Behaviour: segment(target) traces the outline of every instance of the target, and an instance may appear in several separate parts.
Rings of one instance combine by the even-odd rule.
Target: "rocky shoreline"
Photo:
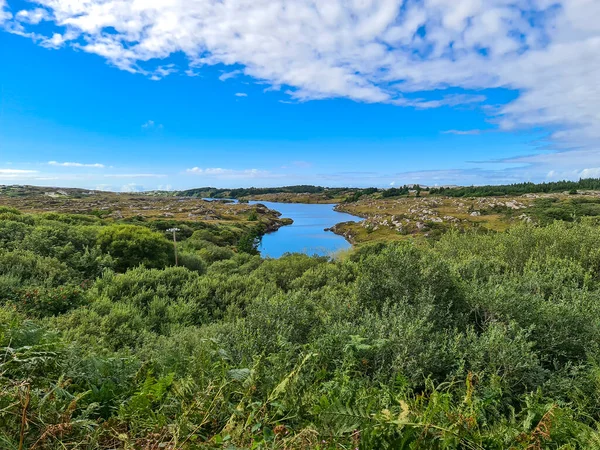
[[[252,206],[257,213],[263,216],[268,218],[265,224],[265,229],[264,234],[268,233],[275,232],[281,228],[281,227],[286,226],[293,224],[293,219],[289,218],[281,218],[282,214],[278,211],[268,208],[262,204],[258,203]]]
[[[334,226],[324,229],[324,231],[328,231],[340,236],[344,237],[350,244],[355,245],[356,241],[354,240],[354,236],[348,226],[357,223],[352,221],[348,221],[346,222],[342,222],[334,225]]]

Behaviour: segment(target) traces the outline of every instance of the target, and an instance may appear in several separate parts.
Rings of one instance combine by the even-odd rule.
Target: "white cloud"
[[[30,170],[12,169],[0,169],[0,175],[29,175],[36,174],[39,172],[35,170]]]
[[[171,65],[157,67],[150,75],[150,79],[154,81],[158,81],[173,73],[177,73],[177,70],[173,64],[169,64]]]
[[[12,19],[12,15],[7,9],[7,7],[6,0],[0,0],[0,25],[1,25],[6,21]]]
[[[245,93],[235,93],[234,95],[237,97],[246,97],[249,96]]]
[[[160,124],[156,124],[155,121],[151,120],[149,120],[143,124],[142,127],[144,129],[162,129],[164,125]]]
[[[56,49],[60,47],[64,44],[65,40],[64,36],[58,33],[54,33],[51,37],[47,39],[43,39],[40,45],[47,48]]]
[[[50,19],[50,15],[49,15],[47,10],[40,8],[36,8],[31,10],[21,10],[15,15],[15,19],[21,22],[36,25],[40,23],[41,21]],[[2,3],[0,0],[0,5]]]
[[[239,70],[235,70],[230,72],[225,72],[221,75],[219,76],[219,80],[224,81],[225,81],[231,78],[234,78],[243,73],[243,71]]]
[[[48,165],[52,166],[69,167],[91,168],[105,168],[105,165],[98,163],[86,164],[88,163],[70,162],[64,162],[50,161],[49,160]]]
[[[121,188],[121,192],[130,193],[140,192],[145,191],[144,186],[133,183],[128,183],[130,184],[123,185]]]
[[[597,167],[593,168],[587,168],[583,170],[579,173],[579,177],[582,178],[600,178],[600,167]]]
[[[204,177],[208,177],[218,179],[250,179],[279,178],[286,175],[281,174],[277,174],[269,171],[256,169],[244,169],[240,170],[219,168],[203,168],[196,167],[192,168],[186,169],[185,174],[200,175]]]
[[[4,180],[9,180],[13,182],[16,180],[33,180],[40,176],[37,170],[10,169],[0,169],[0,182]]]
[[[294,0],[180,0],[160,1],[116,0],[37,0],[29,15],[42,8],[56,27],[48,37],[34,39],[44,45],[60,45],[66,42],[87,52],[98,54],[120,69],[158,79],[180,70],[195,74],[206,65],[240,65],[245,75],[273,86],[284,86],[292,100],[300,101],[339,97],[365,102],[380,102],[420,108],[454,107],[466,104],[476,106],[486,99],[478,91],[488,88],[505,88],[519,91],[516,100],[495,109],[494,118],[501,129],[544,128],[555,130],[551,138],[555,147],[567,150],[575,148],[598,152],[600,136],[600,2],[596,0],[375,0]],[[3,7],[0,17],[8,31],[30,36],[32,26],[12,18]],[[156,64],[176,53],[186,54],[190,67]],[[233,71],[220,76],[224,80],[238,74]]]

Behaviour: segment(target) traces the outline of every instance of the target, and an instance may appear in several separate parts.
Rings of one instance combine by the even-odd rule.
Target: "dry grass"
[[[252,213],[256,211],[259,220],[268,224],[279,220],[278,212],[246,204],[237,204],[220,201],[207,201],[195,198],[184,198],[138,194],[118,193],[76,189],[50,188],[23,186],[0,186],[0,206],[12,207],[27,213],[41,213],[48,212],[70,214],[86,214],[108,219],[142,218],[148,220],[160,220],[199,221],[217,224],[222,223],[248,222]]]
[[[575,197],[564,194],[527,194],[522,196],[484,197],[476,198],[453,198],[436,196],[389,198],[365,197],[356,202],[337,205],[336,210],[359,216],[365,220],[355,223],[338,224],[335,228],[335,232],[344,236],[354,244],[359,244],[376,241],[402,240],[412,238],[432,238],[452,229],[464,231],[471,230],[503,232],[515,224],[523,222],[537,222],[542,211],[537,200],[544,199],[552,199],[558,205],[566,204]],[[590,201],[598,201],[599,192],[587,192],[584,197]]]

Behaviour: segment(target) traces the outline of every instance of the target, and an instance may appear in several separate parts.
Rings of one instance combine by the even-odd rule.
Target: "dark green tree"
[[[98,246],[102,251],[111,255],[116,261],[115,268],[119,271],[124,271],[129,268],[136,267],[142,264],[150,268],[161,268],[168,265],[172,251],[172,244],[161,234],[150,230],[144,227],[132,225],[111,225],[101,230],[98,237]]]

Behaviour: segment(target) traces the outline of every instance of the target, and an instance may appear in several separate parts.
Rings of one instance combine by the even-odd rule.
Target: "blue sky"
[[[589,19],[594,2],[581,6],[581,2],[515,2],[466,0],[457,7],[452,2],[374,1],[340,2],[337,8],[321,10],[310,2],[298,0],[293,9],[278,1],[154,1],[142,2],[45,0],[37,2],[0,1],[0,184],[29,184],[127,190],[286,185],[303,183],[333,186],[389,186],[393,184],[491,184],[600,175],[600,56],[600,25]]]

